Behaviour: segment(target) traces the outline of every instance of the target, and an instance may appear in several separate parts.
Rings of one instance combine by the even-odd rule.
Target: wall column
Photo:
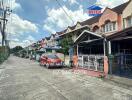
[[[103,46],[104,52],[104,56],[106,56],[106,39],[104,39],[103,42]]]
[[[111,53],[111,41],[108,41],[108,52],[110,56]]]
[[[78,43],[77,45],[77,57],[78,55]]]

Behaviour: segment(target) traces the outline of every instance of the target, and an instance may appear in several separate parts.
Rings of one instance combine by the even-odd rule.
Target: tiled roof
[[[93,17],[84,21],[80,23],[82,26],[86,25],[90,25],[94,23],[98,22],[101,15],[99,16]]]
[[[127,2],[113,8],[112,10],[119,14],[122,14],[123,11],[129,3],[130,1]]]
[[[64,30],[59,32],[56,32],[56,34],[60,35],[66,32],[67,29]]]
[[[70,29],[73,30],[75,29],[76,25],[72,26],[69,26]]]
[[[96,16],[86,20],[80,23],[82,26],[85,25],[90,25],[99,21],[99,18],[102,16],[100,15],[101,16]],[[114,11],[119,14],[121,14],[126,7],[130,1],[127,2],[122,4],[111,9]]]
[[[49,37],[44,37],[48,40],[51,38]]]
[[[87,25],[91,25],[99,21],[99,18],[102,16],[100,15],[101,16],[96,16],[86,20],[82,22],[79,22],[82,26]],[[113,8],[111,9],[114,11],[119,14],[121,14],[131,0],[127,2]],[[65,29],[66,30],[59,32],[55,32],[59,35],[60,35],[66,32],[67,29]],[[76,25],[69,27],[71,26],[67,26],[72,30],[74,30],[76,26]]]

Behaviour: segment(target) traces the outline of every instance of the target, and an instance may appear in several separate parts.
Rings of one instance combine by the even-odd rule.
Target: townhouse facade
[[[64,38],[67,36],[73,37],[72,38],[74,42],[75,53],[78,57],[78,64],[77,66],[87,69],[91,69],[95,71],[102,71],[107,70],[106,73],[108,73],[108,69],[110,72],[110,66],[106,68],[103,67],[106,65],[108,65],[103,62],[108,62],[103,60],[105,59],[105,55],[108,59],[108,54],[114,54],[122,53],[122,49],[123,51],[129,48],[130,51],[131,51],[131,47],[129,46],[125,48],[125,46],[123,49],[123,45],[121,41],[119,44],[119,41],[112,41],[111,38],[107,39],[107,37],[114,37],[116,33],[117,34],[118,34],[128,27],[130,32],[131,27],[132,23],[132,1],[130,0],[129,1],[125,3],[111,9],[112,8],[106,8],[101,15],[101,16],[94,17],[82,22],[78,22],[75,26],[69,27],[65,30],[59,33],[60,37]],[[128,44],[130,44],[132,42],[130,39]],[[124,66],[128,67],[127,65]],[[131,33],[132,32],[128,33],[131,34]],[[132,52],[131,52],[128,53],[132,53]]]
[[[123,25],[122,26],[124,27],[122,28],[127,28],[132,26],[132,2],[130,2],[126,8],[124,10],[122,16],[123,20],[123,24],[122,22]]]

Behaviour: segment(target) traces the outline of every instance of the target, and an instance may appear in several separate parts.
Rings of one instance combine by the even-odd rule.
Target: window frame
[[[103,31],[106,33],[109,32],[113,32],[117,30],[117,26],[116,22],[110,22],[106,23],[103,27]]]

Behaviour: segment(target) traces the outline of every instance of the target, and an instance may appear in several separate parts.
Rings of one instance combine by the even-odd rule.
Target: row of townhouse
[[[84,69],[88,69],[100,72],[104,72],[107,74],[108,72],[113,73],[118,73],[123,72],[123,74],[127,74],[127,75],[132,72],[132,45],[131,47],[132,39],[131,40],[132,32],[132,0],[129,0],[129,1],[125,3],[113,8],[109,8],[107,7],[100,16],[94,17],[82,22],[77,22],[77,24],[66,29],[60,32],[55,33],[58,34],[61,38],[72,37],[72,38],[74,42],[73,49],[74,47],[74,54],[78,56],[77,66]],[[109,59],[109,67],[106,61],[110,54],[115,55],[110,57],[114,59]],[[110,65],[111,60],[115,60],[111,63]]]
[[[43,38],[42,40],[36,41],[38,42],[31,44],[32,45],[28,46],[28,50],[34,51],[38,51],[41,50],[55,52],[53,51],[57,50],[61,48],[59,45],[59,38],[57,34],[51,34],[51,36]]]
[[[92,70],[93,71],[108,74],[108,72],[111,73],[116,74],[122,72],[127,74],[132,72],[132,45],[131,47],[132,39],[132,0],[129,0],[129,1],[125,3],[113,8],[109,8],[107,7],[100,16],[93,17],[89,19],[82,22],[77,22],[76,25],[72,26],[68,26],[67,29],[64,30],[60,32],[57,32],[49,37],[47,37],[38,42],[39,46],[37,47],[54,50],[55,49],[61,48],[59,45],[59,41],[64,38],[71,37],[75,44],[71,47],[73,48],[75,57],[77,61],[74,61],[75,65],[82,69]],[[109,57],[109,67],[107,62],[107,60]],[[113,55],[114,56],[109,56],[109,55]]]

